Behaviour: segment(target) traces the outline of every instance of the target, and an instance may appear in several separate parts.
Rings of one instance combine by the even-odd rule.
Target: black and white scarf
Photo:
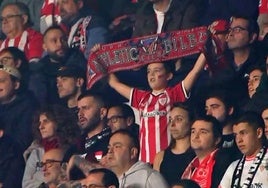
[[[263,147],[256,156],[248,172],[247,177],[241,188],[249,188],[260,165],[261,164],[264,157],[266,153],[267,148],[265,147]],[[234,188],[240,188],[240,185],[242,174],[245,161],[245,154],[240,161],[238,163],[235,170],[233,175],[231,187]]]

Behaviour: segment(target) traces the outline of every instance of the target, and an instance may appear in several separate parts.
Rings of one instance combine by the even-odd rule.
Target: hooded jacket
[[[122,175],[119,179],[120,188],[154,188],[159,187],[164,188],[168,188],[168,186],[166,182],[162,176],[159,172],[153,169],[147,164],[143,162],[139,161],[138,161],[127,171]]]

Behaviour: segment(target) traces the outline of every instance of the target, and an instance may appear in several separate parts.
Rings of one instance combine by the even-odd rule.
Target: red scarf
[[[201,163],[197,157],[195,157],[185,170],[181,178],[184,179],[189,179],[193,180],[198,183],[201,188],[211,188],[212,177],[212,173],[215,162],[215,155],[218,150],[219,149],[216,149],[207,156],[205,158]]]
[[[45,152],[51,149],[59,148],[60,146],[59,139],[56,137],[52,139],[44,139],[43,138],[42,143],[44,147]]]

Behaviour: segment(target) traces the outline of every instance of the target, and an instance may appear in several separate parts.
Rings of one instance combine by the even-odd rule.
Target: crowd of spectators
[[[0,6],[0,188],[35,188],[92,187],[121,188],[131,187],[138,188],[189,188],[268,187],[268,150],[267,146],[268,128],[268,0],[98,0],[1,0]],[[191,29],[206,25],[208,37],[206,44],[199,53],[171,60],[151,63],[138,69],[124,70],[105,75],[90,88],[86,87],[89,80],[89,57],[100,49],[102,45],[145,36],[167,32]]]

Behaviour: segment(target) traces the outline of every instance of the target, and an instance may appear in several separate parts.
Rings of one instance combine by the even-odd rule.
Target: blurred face
[[[74,1],[75,0],[58,0],[58,4],[60,11],[60,15],[63,21],[67,21],[71,19],[72,21],[72,17],[74,17],[79,11],[79,10],[83,5],[82,1],[78,1],[77,5]]]
[[[231,23],[230,27],[230,31],[228,35],[227,40],[228,47],[232,50],[244,48],[248,46],[249,44],[253,42],[252,38],[249,35],[249,33],[247,29],[248,27],[248,21],[244,19],[238,18],[234,18]]]
[[[205,108],[207,116],[208,115],[210,115],[216,118],[218,121],[223,122],[225,121],[228,114],[226,113],[228,113],[225,106],[223,102],[217,98],[213,98],[215,97],[211,98],[210,98],[206,100]]]
[[[209,153],[212,151],[216,149],[216,145],[219,143],[215,139],[213,134],[212,125],[213,127],[212,123],[201,120],[198,120],[194,122],[191,128],[191,147],[196,151],[200,151]]]
[[[16,96],[15,92],[19,87],[19,82],[15,81],[15,82],[12,81],[10,75],[4,71],[1,71],[0,69],[0,102],[1,104],[5,104],[11,102]]]
[[[241,152],[242,153],[247,156],[249,156],[256,155],[261,147],[261,137],[263,133],[261,129],[259,128],[257,131],[252,128],[247,122],[241,122],[243,123],[239,123],[233,126],[233,131],[235,136],[235,140],[238,147]]]
[[[176,107],[172,109],[169,115],[169,128],[171,133],[172,139],[173,137],[176,141],[177,140],[184,138],[189,135],[190,131],[190,124],[188,114],[188,112],[182,108]]]
[[[89,187],[105,187],[102,182],[104,174],[100,172],[101,173],[90,173],[86,178],[81,181],[82,186],[85,185]]]
[[[39,128],[41,135],[43,139],[48,139],[54,137],[56,133],[56,129],[57,127],[55,123],[55,122],[52,121],[48,119],[46,115],[45,114],[41,114],[39,118]]]
[[[61,30],[57,29],[53,29],[49,31],[48,31],[45,36],[44,39],[43,48],[48,54],[51,58],[57,60],[61,60],[66,54],[68,49],[67,38],[66,36]]]
[[[123,117],[123,116],[119,107],[112,107],[110,108],[109,109],[107,115],[107,125],[111,128],[112,132],[116,132],[114,131],[121,129],[126,129],[128,126],[127,118]]]
[[[252,70],[254,71],[250,72],[248,82],[248,89],[249,97],[252,98],[252,97],[256,92],[256,90],[260,83],[262,74],[263,74],[260,70],[256,69],[257,70]]]
[[[164,67],[163,63],[152,63],[148,65],[147,70],[147,79],[151,89],[154,91],[161,91],[165,89],[167,85],[169,78],[170,80],[172,75],[167,73]]]
[[[94,97],[85,97],[80,100],[78,100],[78,117],[79,125],[80,129],[85,131],[86,129],[89,133],[90,130],[94,130],[100,123],[102,119],[103,118],[104,118],[103,114],[101,114],[101,109],[97,102],[94,99]]]
[[[132,158],[138,156],[134,156],[131,151],[132,149],[130,141],[130,138],[126,135],[118,134],[114,134],[110,139],[108,147],[108,155],[107,153],[108,166],[114,171],[120,170],[121,171],[125,171],[133,164],[130,164],[130,160],[134,159]]]
[[[268,140],[268,108],[266,109],[262,112],[262,117],[264,121],[265,125],[265,135]]]
[[[12,55],[8,52],[3,52],[1,53],[0,54],[0,64],[9,66],[19,68],[19,63],[15,61]]]
[[[45,181],[46,183],[50,184],[55,183],[53,184],[57,184],[58,178],[61,172],[61,162],[63,157],[61,152],[60,154],[60,150],[53,149],[46,152],[45,153],[42,160],[43,164],[43,170]]]
[[[20,35],[24,30],[25,19],[23,15],[21,15],[19,9],[15,6],[11,5],[4,8],[1,14],[2,20],[2,30],[5,35],[9,38],[15,38],[15,37]]]
[[[64,98],[72,96],[74,96],[77,92],[79,86],[77,82],[78,80],[76,78],[70,77],[57,77],[57,85],[58,93],[60,98]]]

